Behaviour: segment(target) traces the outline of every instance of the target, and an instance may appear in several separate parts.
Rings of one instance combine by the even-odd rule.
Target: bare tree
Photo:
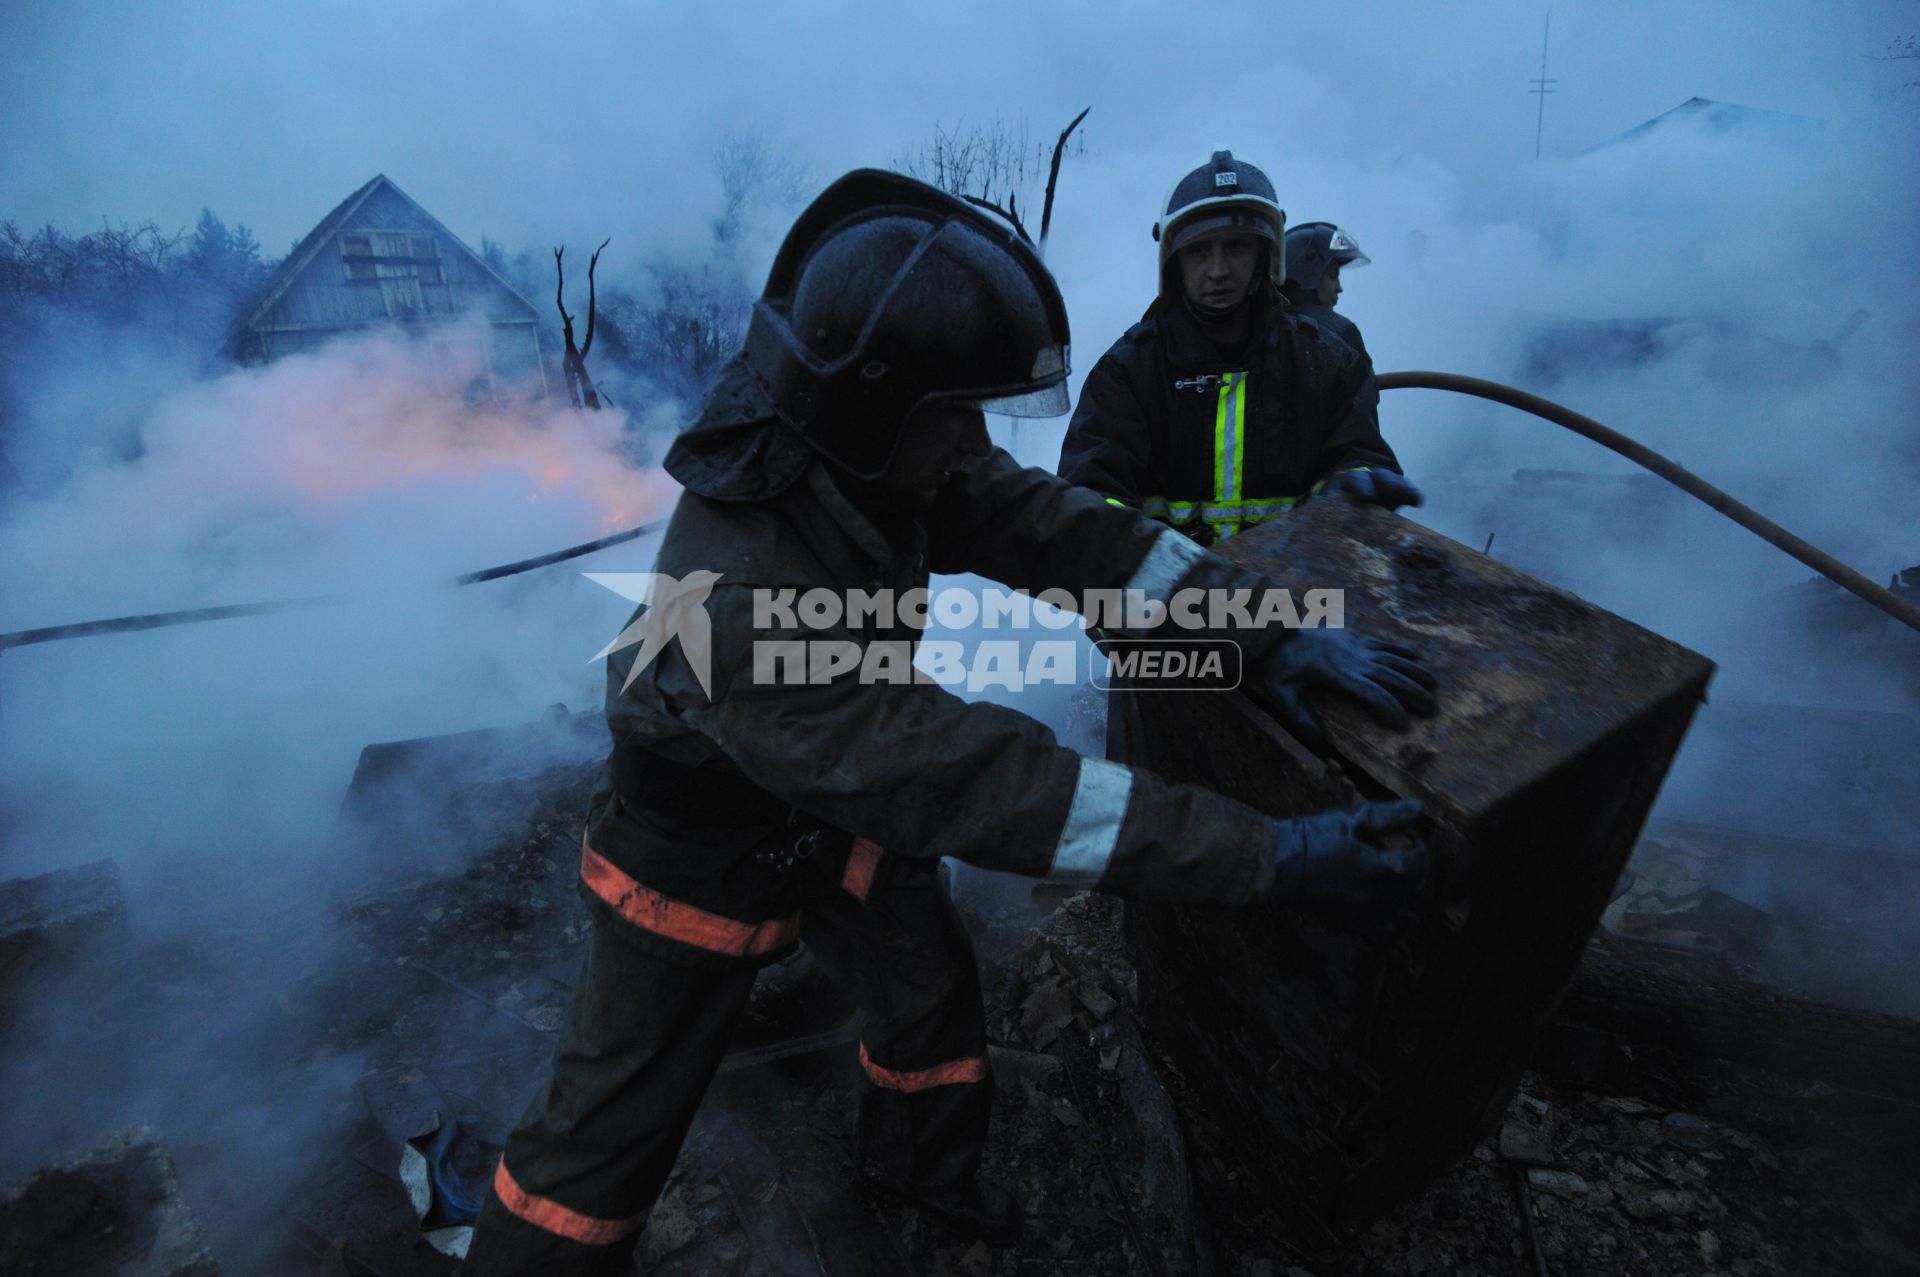
[[[563,369],[570,399],[575,408],[600,409],[600,396],[583,363],[592,346],[597,306],[594,275],[601,253],[610,241],[610,237],[602,243],[591,256],[588,270],[589,304],[584,341],[576,347],[572,315],[567,311],[564,301],[564,246],[554,248],[557,281],[556,286],[556,305],[562,319],[564,343]]]
[[[82,290],[123,294],[152,286],[164,276],[186,266],[178,251],[186,233],[165,234],[151,220],[134,227],[104,223],[100,231],[73,238],[50,224],[31,234],[23,233],[14,222],[0,222],[0,291],[19,295],[58,296]]]
[[[1047,174],[1039,245],[1043,247],[1048,233],[1061,162],[1071,139],[1091,108],[1084,110],[1059,134],[1050,154],[1044,144],[1030,142],[1024,121],[1015,130],[998,117],[968,129],[960,121],[951,129],[936,125],[933,140],[918,151],[894,158],[896,168],[1007,219],[1022,238],[1033,244],[1020,213],[1023,194],[1030,210],[1032,188],[1043,172]],[[1071,154],[1084,155],[1084,139]]]
[[[784,206],[797,203],[805,196],[807,183],[804,166],[757,131],[741,131],[727,135],[713,155],[723,197],[723,213],[715,228],[715,238],[725,244],[739,235],[747,211],[759,202]]]
[[[636,367],[662,379],[674,393],[698,398],[719,368],[737,347],[754,303],[751,294],[730,274],[672,264],[654,270],[652,295],[644,301],[626,293],[609,292],[605,319]]]
[[[729,134],[711,154],[712,172],[718,183],[723,202],[711,225],[712,241],[706,253],[662,252],[642,263],[647,286],[634,290],[610,288],[600,310],[605,334],[604,354],[624,373],[649,380],[648,394],[660,389],[689,402],[702,398],[721,365],[739,347],[756,295],[747,275],[761,246],[752,230],[765,217],[768,232],[810,193],[806,170],[782,147],[758,131]]]
[[[1039,249],[1043,254],[1050,232],[1050,225],[1061,164],[1069,139],[1090,112],[1090,106],[1081,111],[1059,134],[1051,157],[1045,190],[1042,221],[1038,245]]]
[[[933,141],[918,152],[895,158],[895,167],[1006,219],[1020,237],[1044,256],[1063,156],[1067,154],[1070,140],[1091,110],[1083,109],[1059,134],[1049,156],[1043,145],[1029,142],[1023,121],[1016,134],[998,118],[967,131],[958,123],[951,131],[936,125]],[[1021,195],[1028,194],[1027,207],[1031,207],[1031,188],[1043,170],[1046,174],[1040,235],[1036,244],[1020,216]],[[1019,453],[1020,420],[1012,420],[1009,452]],[[1072,153],[1084,155],[1084,139]]]
[[[1907,35],[1898,37],[1890,41],[1885,52],[1880,55],[1875,55],[1875,60],[1890,61],[1920,60],[1920,36]],[[1906,82],[1905,88],[1920,88],[1920,78]]]

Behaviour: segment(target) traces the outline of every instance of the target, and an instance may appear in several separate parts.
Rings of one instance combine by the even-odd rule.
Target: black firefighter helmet
[[[857,169],[834,183],[803,212],[783,242],[749,324],[741,361],[771,412],[826,458],[859,479],[878,479],[892,462],[902,423],[917,405],[934,399],[1011,416],[1051,416],[1066,412],[1069,338],[1066,310],[1057,286],[1036,254],[1009,225],[930,185],[892,172]]]
[[[1333,264],[1363,266],[1370,261],[1350,234],[1330,222],[1308,222],[1289,228],[1285,233],[1286,283],[1305,294],[1311,294],[1319,285],[1328,267]]]
[[[1276,287],[1284,277],[1284,214],[1271,181],[1260,167],[1234,157],[1230,150],[1222,149],[1174,182],[1151,233],[1159,246],[1159,262],[1163,287],[1168,279],[1168,269],[1178,251],[1203,236],[1226,231],[1242,231],[1266,241],[1269,277]]]

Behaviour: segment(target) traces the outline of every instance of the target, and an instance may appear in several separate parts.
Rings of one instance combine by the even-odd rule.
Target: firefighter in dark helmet
[[[1310,497],[1337,492],[1395,509],[1422,500],[1380,433],[1371,361],[1320,324],[1292,312],[1279,292],[1285,273],[1284,215],[1267,174],[1223,149],[1176,181],[1152,230],[1159,247],[1160,292],[1144,318],[1117,341],[1090,372],[1063,444],[1059,473],[1069,481],[1180,529],[1203,545],[1279,516]]]
[[[622,1273],[760,968],[805,943],[866,1012],[858,1056],[868,1080],[857,1129],[864,1180],[958,1233],[1004,1240],[1018,1232],[1020,1211],[979,1169],[992,1095],[974,955],[936,871],[941,857],[1148,898],[1336,910],[1365,919],[1412,903],[1425,877],[1413,803],[1374,804],[1281,822],[1218,795],[1062,749],[1044,726],[1003,706],[965,702],[929,681],[844,675],[788,681],[755,645],[829,637],[865,654],[910,654],[925,615],[861,616],[809,631],[761,606],[770,591],[914,591],[934,572],[977,572],[1020,589],[1134,589],[1164,601],[1175,588],[1270,586],[1191,542],[990,447],[982,414],[1049,415],[1065,411],[1068,332],[1063,301],[1039,259],[1002,224],[929,185],[867,169],[837,181],[802,214],[780,249],[744,345],[665,464],[684,487],[654,571],[704,595],[668,644],[614,644],[605,706],[614,744],[582,840],[582,889],[594,922],[548,1081],[510,1137],[473,1237],[467,1274]],[[1431,678],[1406,652],[1335,630],[1244,631],[1251,675],[1291,714],[1308,688],[1354,697],[1388,724],[1432,709]]]
[[[1284,236],[1285,276],[1281,291],[1295,313],[1311,318],[1328,328],[1362,355],[1367,353],[1358,325],[1334,309],[1344,290],[1343,270],[1367,265],[1371,261],[1350,233],[1329,222],[1308,222],[1288,227]]]

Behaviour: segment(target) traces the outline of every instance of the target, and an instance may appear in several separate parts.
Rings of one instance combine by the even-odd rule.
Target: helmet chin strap
[[[1196,303],[1186,296],[1183,290],[1181,299],[1189,311],[1195,318],[1206,324],[1218,324],[1231,319],[1247,305],[1248,299],[1244,296],[1229,306],[1223,307],[1209,307]]]
[[[1257,283],[1231,305],[1223,307],[1210,307],[1194,302],[1183,289],[1179,290],[1180,300],[1192,317],[1204,326],[1215,327],[1232,322],[1247,309],[1258,287]]]

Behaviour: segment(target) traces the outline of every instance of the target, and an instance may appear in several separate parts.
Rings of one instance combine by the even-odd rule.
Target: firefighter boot
[[[928,1221],[964,1241],[983,1241],[992,1246],[1007,1246],[1019,1242],[1024,1232],[1024,1213],[1013,1193],[993,1181],[978,1175],[961,1185],[918,1188],[897,1184],[878,1166],[870,1163],[862,1166],[862,1181],[879,1196],[912,1207]]]
[[[1017,1241],[1023,1230],[1022,1212],[1012,1193],[978,1173],[985,1142],[992,1092],[991,1081],[983,1077],[973,1082],[930,1087],[910,1093],[878,1086],[863,1095],[860,1107],[859,1140],[862,1179],[881,1195],[912,1206],[937,1226],[966,1239],[1005,1245]]]

